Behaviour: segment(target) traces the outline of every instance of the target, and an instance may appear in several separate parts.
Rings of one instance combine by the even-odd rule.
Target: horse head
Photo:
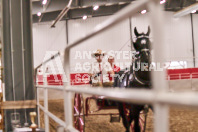
[[[138,78],[144,82],[150,82],[150,73],[149,68],[151,63],[150,54],[150,44],[151,44],[149,39],[150,31],[150,27],[148,27],[148,30],[146,34],[144,33],[138,33],[136,26],[134,29],[134,34],[135,32],[136,38],[137,38],[135,42],[133,42],[133,45],[136,51],[140,53],[136,56],[138,57],[135,61],[135,66],[139,67],[139,70],[135,71],[135,73],[137,77]],[[140,64],[139,65],[139,66],[136,65]]]
[[[144,33],[138,33],[136,26],[134,29],[134,34],[135,32],[136,38],[137,38],[135,42],[133,42],[133,45],[136,51],[141,52],[141,50],[148,49],[150,49],[150,42],[149,38],[150,32],[150,27],[148,27],[148,30],[146,34]]]

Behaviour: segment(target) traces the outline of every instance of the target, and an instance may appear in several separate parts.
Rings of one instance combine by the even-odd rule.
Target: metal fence
[[[45,131],[49,132],[49,117],[51,118],[59,124],[65,127],[68,132],[72,132],[77,131],[73,126],[73,111],[72,98],[73,93],[81,93],[94,95],[105,96],[110,99],[121,101],[137,103],[148,103],[153,105],[155,110],[154,115],[154,132],[168,132],[169,126],[169,105],[196,107],[198,107],[198,94],[194,93],[172,93],[168,92],[167,83],[166,79],[165,72],[161,71],[152,72],[153,80],[153,85],[154,85],[152,90],[125,89],[121,89],[115,88],[114,89],[110,88],[105,89],[101,88],[82,87],[70,86],[70,49],[78,45],[82,42],[108,29],[126,19],[134,15],[138,11],[148,8],[150,12],[150,16],[152,24],[152,31],[154,38],[153,49],[155,49],[154,56],[156,62],[163,62],[163,59],[165,59],[166,49],[163,39],[163,13],[161,5],[159,4],[159,0],[139,0],[134,2],[130,5],[126,7],[101,24],[95,27],[93,31],[88,34],[84,37],[80,39],[75,42],[68,45],[65,50],[64,61],[64,68],[66,75],[63,80],[64,82],[64,86],[47,86],[47,84],[41,86],[37,86],[38,91],[40,89],[44,89],[44,107],[39,104],[39,97],[37,98],[39,107],[45,114]],[[63,121],[48,111],[48,89],[52,89],[61,90],[64,92],[64,103],[65,117],[65,121]]]
[[[197,91],[198,89],[198,73],[196,72],[192,73],[185,73],[169,74],[167,77],[168,81],[168,85],[169,89],[171,92],[184,91],[190,91],[192,90]]]

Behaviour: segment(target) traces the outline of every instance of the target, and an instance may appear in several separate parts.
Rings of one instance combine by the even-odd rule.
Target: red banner
[[[193,79],[198,78],[198,68],[188,68],[186,69],[168,69],[167,72],[167,79],[171,80],[186,79]],[[90,80],[89,74],[87,73],[74,73],[70,74],[70,80],[71,78],[70,84],[73,85],[88,85]],[[62,76],[61,74],[55,74],[57,75],[51,74],[50,73],[47,77],[47,85],[63,85]],[[39,85],[43,85],[44,84],[43,75],[37,75],[37,82]]]

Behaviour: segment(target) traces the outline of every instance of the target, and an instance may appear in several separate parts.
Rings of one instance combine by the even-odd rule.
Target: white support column
[[[169,117],[168,119],[169,115],[169,107],[167,105],[161,104],[155,104],[154,107],[154,132],[168,132],[169,130]]]
[[[40,110],[38,106],[40,104],[39,101],[39,88],[36,88],[37,94],[37,109],[38,121],[38,125],[40,129]],[[37,85],[37,82],[36,83]]]
[[[46,87],[44,90],[44,105],[45,111],[48,111],[48,90]],[[45,117],[44,115],[45,121],[45,131],[48,132],[49,132],[49,118],[47,114],[45,112]]]
[[[44,105],[45,111],[48,111],[48,89],[46,88],[44,88]],[[49,132],[49,118],[47,114],[45,112],[44,114],[45,127],[45,131],[48,132]],[[44,76],[43,74],[44,80],[44,87],[48,86],[47,85],[47,78],[46,69],[45,64],[43,70],[44,68]]]
[[[73,128],[73,113],[72,109],[73,111],[72,102],[72,93],[70,92],[65,91],[64,94],[64,106],[65,114],[66,126],[67,132],[72,132],[69,130]]]
[[[66,49],[64,57],[64,70],[66,74],[67,75],[63,77],[64,79],[63,78],[64,86],[65,86],[63,90],[64,90],[64,102],[65,118],[66,124],[67,128],[66,128],[68,132],[70,132],[70,131],[73,127],[73,113],[72,109],[73,111],[72,98],[72,93],[64,89],[66,88],[66,89],[70,87],[70,50],[68,50]]]
[[[159,0],[152,0],[148,5],[149,9],[151,12],[151,22],[152,30],[154,38],[154,43],[153,41],[152,46],[154,50],[154,61],[159,64],[160,64],[160,67],[163,67],[163,64],[166,60],[166,51],[167,49],[165,44],[164,43],[164,31],[163,26],[164,28],[163,19],[163,11],[162,4],[161,6]],[[169,128],[169,119],[168,121],[169,113],[169,109],[168,105],[160,104],[154,102],[154,120],[154,131],[157,132],[168,132]],[[167,92],[168,91],[168,87],[167,86],[168,82],[164,79],[166,79],[165,70],[163,71],[156,71],[152,72],[152,78],[154,90],[156,94],[156,97],[159,93],[163,92]]]

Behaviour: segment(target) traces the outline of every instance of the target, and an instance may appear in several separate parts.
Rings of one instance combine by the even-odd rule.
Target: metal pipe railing
[[[60,52],[58,52],[58,53],[52,56],[48,59],[43,62],[35,68],[35,71],[37,71],[37,69],[41,67],[43,65],[44,65],[50,61],[54,59],[60,55]]]
[[[54,85],[50,86],[37,85],[36,87],[41,89],[45,88],[49,89],[53,89],[62,91],[64,87],[62,86],[54,86],[56,85],[52,86]]]
[[[66,90],[74,93],[78,93],[89,94],[99,96],[105,96],[105,98],[107,98],[118,101],[123,101],[131,103],[146,104],[144,103],[153,104],[158,103],[169,104],[175,106],[183,106],[194,107],[198,107],[198,103],[197,98],[198,100],[198,94],[193,92],[183,93],[173,93],[169,92],[165,93],[164,92],[160,92],[156,94],[155,90],[149,90],[143,89],[145,90],[135,89],[129,89],[111,88],[104,88],[106,89],[98,88],[91,88],[85,87],[87,88],[77,87],[70,87],[72,88],[67,88]]]
[[[65,122],[60,119],[50,112],[45,110],[45,109],[42,105],[38,104],[38,107],[46,114],[56,122],[60,125],[64,127],[66,127],[66,126]]]
[[[198,96],[197,93],[192,92],[182,93],[170,93],[172,92],[165,93],[161,92],[156,95],[155,91],[154,90],[150,90],[142,89],[143,90],[135,89],[127,89],[113,88],[115,87],[110,88],[106,88],[104,89],[100,87],[96,88],[97,87],[93,87],[75,86],[70,87],[72,88],[68,88],[64,90],[69,91],[73,93],[80,93],[92,95],[101,96],[105,96],[105,98],[107,98],[118,101],[124,101],[130,103],[147,103],[152,104],[157,102],[160,103],[169,104],[174,105],[181,106],[198,107],[198,102],[195,100],[198,100]],[[57,87],[51,87],[51,89],[58,90]],[[190,101],[193,104],[189,104]],[[194,100],[193,102],[191,101]]]

